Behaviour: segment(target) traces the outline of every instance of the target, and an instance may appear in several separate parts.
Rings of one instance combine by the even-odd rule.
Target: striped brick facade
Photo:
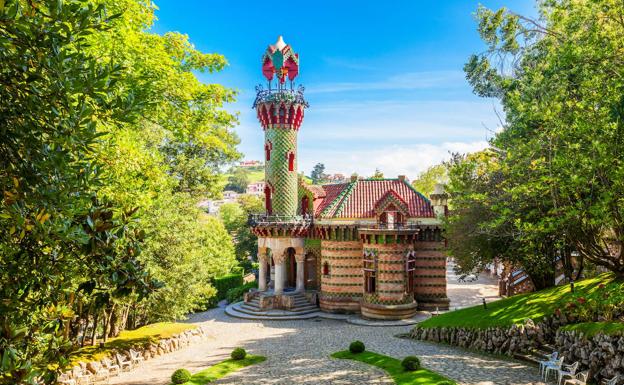
[[[363,291],[362,250],[362,245],[360,241],[343,241],[321,240],[321,288],[320,303],[321,309],[332,312],[358,312]],[[323,274],[325,269],[327,269],[328,274]]]
[[[444,241],[418,241],[414,243],[414,250],[416,255],[415,286],[415,298],[419,304],[419,308],[427,310],[448,309],[449,303],[447,296],[446,271],[446,257]]]

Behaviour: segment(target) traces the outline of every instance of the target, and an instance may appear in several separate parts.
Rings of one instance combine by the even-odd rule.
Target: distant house
[[[236,202],[240,194],[234,191],[227,190],[223,192],[223,199],[217,200],[204,200],[199,203],[198,206],[209,214],[214,215],[218,214],[221,205],[227,203]]]
[[[228,190],[227,190],[223,192],[223,200],[228,202],[232,202],[237,200],[240,194],[234,191]]]
[[[343,174],[337,173],[327,177],[327,182],[330,183],[342,183],[347,181],[347,179]]]
[[[260,181],[252,183],[251,183],[247,186],[246,190],[246,194],[258,196],[260,196],[265,193],[264,192],[265,186],[266,185],[264,181]]]
[[[251,160],[247,161],[241,161],[239,164],[239,166],[244,168],[251,167],[255,167],[262,166],[262,162],[258,160]]]

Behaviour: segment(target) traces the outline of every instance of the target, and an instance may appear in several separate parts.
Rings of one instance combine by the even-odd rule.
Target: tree
[[[250,172],[246,169],[241,167],[237,167],[232,170],[231,174],[228,178],[228,182],[224,189],[231,190],[240,193],[245,193],[250,180],[249,176]]]
[[[103,175],[100,171],[105,165],[94,150],[103,142],[106,126],[128,124],[137,118],[138,108],[133,99],[120,93],[121,68],[115,63],[100,61],[88,55],[88,36],[105,31],[111,19],[102,6],[80,0],[29,2],[5,1],[0,8],[0,83],[0,125],[3,139],[0,143],[0,183],[3,195],[0,213],[0,322],[3,326],[0,338],[0,384],[53,383],[56,375],[54,367],[67,365],[67,356],[72,347],[68,340],[68,332],[76,297],[83,294],[100,303],[107,301],[109,297],[144,296],[154,284],[137,259],[142,233],[132,218],[133,210],[123,210],[96,196]]]
[[[371,177],[371,179],[382,179],[384,178],[384,174],[377,168],[376,168],[374,173]]]
[[[257,237],[252,233],[248,223],[248,218],[250,214],[262,212],[264,203],[259,197],[252,195],[241,195],[237,202],[223,204],[220,208],[219,213],[220,217],[223,222],[225,227],[234,240],[235,246],[236,257],[240,265],[247,271],[251,270],[251,260],[257,256]]]
[[[624,69],[620,59],[624,44],[618,37],[624,32],[621,16],[624,12],[624,5],[617,1],[607,0],[584,2],[565,0],[540,3],[541,20],[533,20],[501,9],[495,12],[481,7],[478,12],[479,32],[490,48],[485,53],[472,56],[465,67],[468,79],[478,96],[499,98],[505,111],[505,129],[493,139],[492,143],[499,155],[503,177],[501,188],[509,197],[495,206],[497,212],[504,216],[499,220],[512,224],[509,231],[522,241],[523,246],[539,250],[543,245],[545,258],[550,259],[553,254],[567,261],[574,250],[584,259],[607,268],[619,275],[624,275],[623,243],[624,237],[623,211],[624,163],[621,147],[624,129],[621,91],[624,85],[619,76],[612,76]]]
[[[327,175],[323,172],[325,171],[325,167],[323,163],[317,163],[314,167],[310,175],[310,176],[312,180],[312,184],[321,184],[327,181]]]
[[[418,191],[427,197],[431,195],[434,191],[435,185],[439,183],[444,184],[448,183],[448,172],[446,164],[439,164],[431,166],[426,170],[420,173],[416,179],[412,182],[412,186]]]

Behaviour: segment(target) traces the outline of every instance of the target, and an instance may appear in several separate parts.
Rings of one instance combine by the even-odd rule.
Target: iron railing
[[[366,224],[361,226],[359,230],[419,230],[421,225],[420,223],[398,223],[394,224],[382,223],[378,223],[374,224]]]
[[[304,91],[305,89],[301,84],[297,90],[291,89],[265,89],[259,84],[256,88],[257,94],[252,107],[255,109],[258,103],[275,102],[297,103],[302,105],[306,108],[310,106],[304,97]]]
[[[313,217],[310,215],[280,215],[258,214],[250,214],[248,220],[248,224],[253,227],[258,226],[283,225],[310,226],[313,222]]]

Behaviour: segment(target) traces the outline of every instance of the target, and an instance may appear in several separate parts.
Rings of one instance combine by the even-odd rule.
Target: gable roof
[[[316,215],[322,218],[376,218],[376,206],[383,204],[385,198],[392,197],[405,204],[409,218],[426,218],[435,217],[434,211],[430,201],[412,187],[407,181],[398,179],[365,179],[343,184],[323,185],[326,196],[315,212]]]

